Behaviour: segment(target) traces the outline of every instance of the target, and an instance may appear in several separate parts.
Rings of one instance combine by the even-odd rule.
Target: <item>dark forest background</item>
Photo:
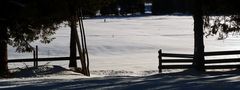
[[[100,15],[104,16],[109,15],[113,16],[123,15],[121,16],[132,15],[137,15],[135,14],[141,15],[145,14],[145,9],[148,7],[144,4],[147,3],[151,3],[152,5],[150,6],[151,8],[152,15],[157,15],[176,14],[187,15],[191,15],[193,10],[192,10],[194,6],[193,5],[194,0],[105,0],[106,4],[100,8]],[[238,6],[235,0],[202,0],[203,2],[203,10],[205,14],[218,15],[223,14],[236,13],[236,6]]]

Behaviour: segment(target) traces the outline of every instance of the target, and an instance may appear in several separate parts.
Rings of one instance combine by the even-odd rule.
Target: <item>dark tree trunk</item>
[[[76,36],[75,31],[77,31],[77,19],[76,12],[76,8],[75,6],[76,2],[75,1],[77,0],[72,0],[74,1],[71,1],[68,3],[70,7],[69,10],[70,16],[68,22],[70,26],[71,30],[70,41],[70,60],[69,67],[75,67],[76,69],[77,65],[77,58],[76,54],[77,55]]]
[[[6,76],[8,73],[8,66],[7,62],[8,58],[7,44],[8,36],[7,29],[6,25],[2,22],[0,22],[0,76]]]
[[[204,53],[204,43],[203,34],[204,36],[203,29],[203,17],[202,2],[201,0],[195,0],[194,5],[193,17],[194,21],[194,58],[193,65],[196,70],[201,71],[205,71],[204,66],[204,60],[205,62]]]
[[[71,30],[70,43],[70,60],[69,67],[77,67],[77,59],[76,54],[77,56],[77,51],[76,48],[77,50],[76,45],[76,36],[75,32],[77,31],[77,24],[76,20],[78,20],[74,17],[72,17],[69,22]]]

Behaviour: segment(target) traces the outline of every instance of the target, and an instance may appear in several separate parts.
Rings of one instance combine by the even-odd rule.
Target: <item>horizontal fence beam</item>
[[[167,53],[162,53],[162,57],[172,57],[185,58],[193,58],[193,55],[191,54],[181,54]]]
[[[193,59],[164,59],[163,58],[162,63],[192,63],[193,61]]]
[[[213,60],[209,59],[211,60],[206,60],[204,61],[206,65],[207,64],[222,63],[227,63],[240,62],[240,58],[232,58],[228,59],[211,59]]]
[[[205,69],[227,69],[236,68],[240,68],[240,65],[213,65],[211,66],[205,66]],[[164,65],[163,64],[162,69],[184,69],[193,68],[193,66],[191,65]]]
[[[163,64],[162,69],[183,69],[192,68],[194,66],[190,65],[164,65]]]
[[[70,57],[53,57],[49,58],[38,58],[37,61],[65,61],[70,59]],[[31,62],[35,61],[35,59],[29,58],[25,59],[10,59],[9,58],[8,63],[12,63],[23,62]],[[79,55],[77,58],[78,59],[80,59]]]
[[[223,51],[209,52],[205,52],[205,56],[212,56],[225,55],[231,55],[240,54],[240,51],[238,50],[236,51]]]
[[[236,68],[240,68],[240,65],[208,65],[210,66],[205,66],[205,69],[229,69]]]
[[[211,59],[203,61],[205,62],[205,64],[223,63],[228,63],[239,62],[240,64],[240,58],[231,58],[229,59]],[[162,62],[165,63],[192,63],[193,61],[193,59],[163,59]]]

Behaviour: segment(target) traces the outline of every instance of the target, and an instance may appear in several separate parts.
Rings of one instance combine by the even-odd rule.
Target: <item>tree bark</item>
[[[5,22],[0,22],[0,76],[5,76],[9,73],[8,68],[8,66],[7,61],[8,63],[7,59],[8,61],[8,57],[7,42],[8,38],[7,27],[4,23]]]
[[[77,31],[77,24],[75,16],[71,18],[69,22],[71,30],[70,43],[70,60],[69,67],[77,67],[77,57],[76,54],[77,56],[77,52],[76,48],[77,50],[76,45],[76,36],[75,32]]]
[[[194,58],[193,65],[196,70],[201,71],[205,71],[204,64],[205,59],[204,56],[204,43],[203,34],[204,36],[203,29],[203,15],[202,4],[202,0],[195,0],[194,3],[193,20],[194,18]]]

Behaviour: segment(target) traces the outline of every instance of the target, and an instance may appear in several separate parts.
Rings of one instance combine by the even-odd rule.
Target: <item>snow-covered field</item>
[[[90,63],[90,70],[121,70],[138,71],[142,71],[157,70],[158,58],[157,59],[158,54],[157,51],[161,48],[163,52],[184,53],[193,53],[193,21],[191,16],[145,16],[143,17],[138,17],[106,18],[106,22],[104,22],[103,18],[90,19],[84,20],[85,27],[87,36],[87,43],[89,51]],[[44,45],[37,42],[32,44],[34,46],[39,44],[39,57],[69,56],[69,37],[70,33],[69,27],[64,27],[64,25],[57,31],[56,38],[51,44]],[[205,47],[206,51],[236,50],[240,50],[240,38],[233,37],[225,40],[216,40],[216,37],[209,37],[205,39]],[[15,49],[9,47],[9,58],[32,58],[32,53],[24,54],[15,53]],[[50,64],[58,64],[62,66],[67,67],[69,62],[50,62]],[[21,62],[20,65],[11,65],[8,67],[20,67],[25,65]],[[28,65],[32,65],[31,63]]]
[[[159,75],[152,75],[157,73],[158,57],[157,51],[162,48],[163,52],[182,53],[193,53],[193,21],[191,16],[144,16],[142,17],[124,17],[106,18],[106,22],[104,22],[104,18],[97,18],[84,20],[84,23],[87,36],[87,42],[90,60],[90,68],[92,76],[93,77],[87,78],[73,74],[67,75],[55,75],[47,77],[31,78],[19,78],[8,80],[0,80],[0,88],[11,89],[30,89],[32,88],[53,89],[112,89],[122,87],[121,89],[141,89],[145,88],[150,89],[189,89],[193,88],[198,89],[207,89],[205,85],[210,87],[210,90],[217,85],[228,83],[228,80],[234,83],[229,84],[232,86],[237,85],[232,89],[239,87],[239,85],[235,84],[236,81],[232,81],[228,78],[238,75],[232,74],[226,74],[227,79],[223,79],[223,83],[220,79],[226,77],[223,75],[216,75],[212,76],[204,75],[173,75],[169,74]],[[55,36],[56,38],[51,44],[45,45],[36,42],[31,45],[39,45],[39,56],[42,57],[65,56],[69,56],[69,41],[70,29],[64,26],[58,30]],[[209,37],[205,39],[205,51],[239,50],[240,50],[240,39],[236,36],[232,36],[225,40],[217,40],[217,37]],[[31,58],[33,54],[21,54],[15,53],[13,48],[9,47],[9,58]],[[50,62],[50,65],[60,65],[67,68],[69,62]],[[13,64],[9,64],[9,68],[23,67],[27,66],[23,63],[17,63]],[[30,67],[33,63],[25,63]],[[220,90],[223,87],[221,86],[215,88]],[[178,86],[183,86],[183,88],[178,88]],[[48,62],[44,62],[40,64],[45,64]],[[239,56],[231,56],[235,58]],[[169,70],[164,71],[168,72]]]

